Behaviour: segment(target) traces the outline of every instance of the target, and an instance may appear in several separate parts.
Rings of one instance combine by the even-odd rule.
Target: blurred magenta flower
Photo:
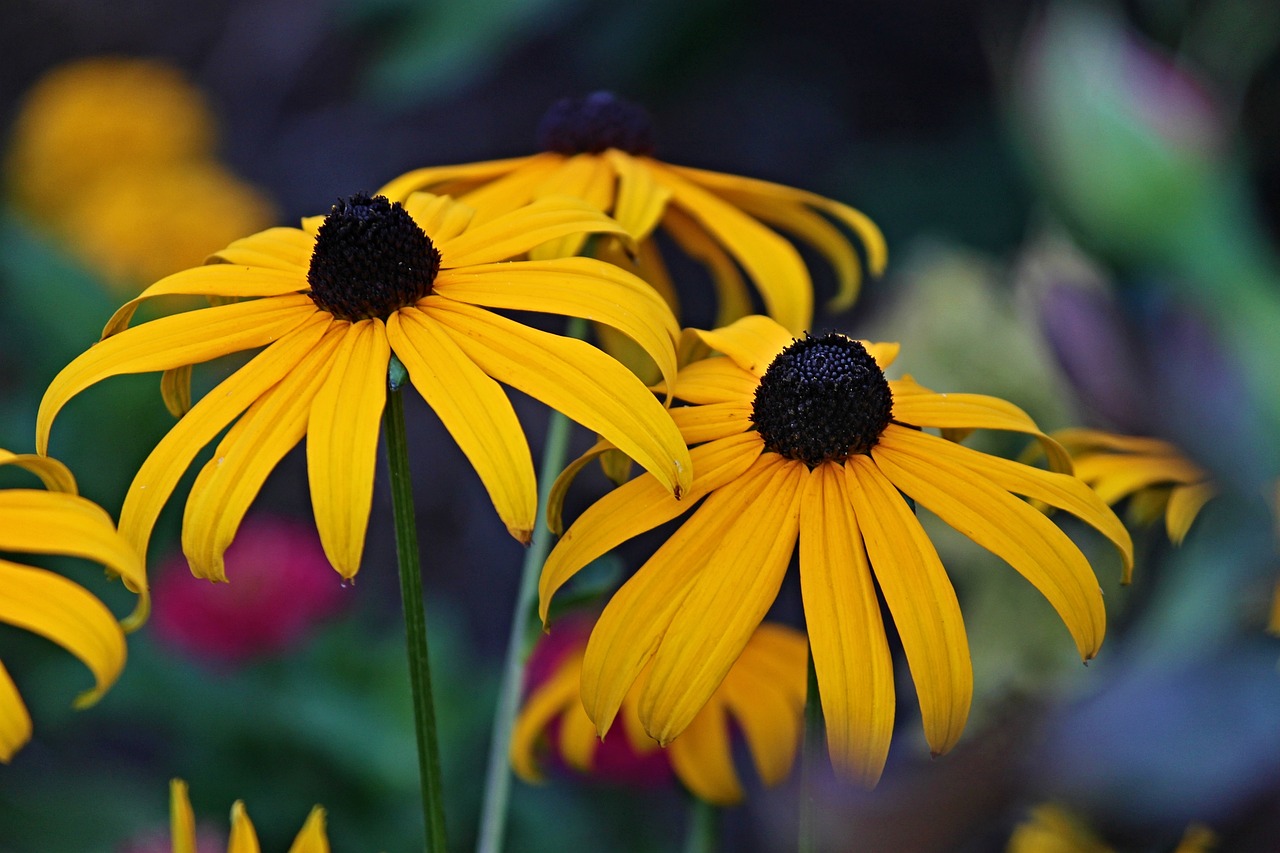
[[[238,663],[260,655],[278,654],[301,642],[318,623],[336,612],[345,603],[343,586],[332,572],[317,535],[308,525],[276,517],[260,517],[247,521],[225,555],[229,584],[214,584],[192,576],[182,555],[177,553],[162,564],[154,585],[153,628],[161,642],[191,656],[217,662]]]

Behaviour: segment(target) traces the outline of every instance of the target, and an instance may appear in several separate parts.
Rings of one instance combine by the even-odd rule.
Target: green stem
[[[689,824],[683,853],[714,853],[718,849],[719,821],[719,808],[697,797],[692,797],[689,809]]]
[[[511,774],[508,755],[512,730],[520,701],[530,617],[536,604],[539,577],[552,543],[552,536],[546,524],[546,511],[551,486],[565,465],[572,422],[558,411],[551,411],[538,478],[538,499],[536,519],[531,541],[523,560],[520,585],[513,612],[502,680],[492,730],[478,843],[476,853],[499,853],[502,849],[511,784]],[[579,318],[570,318],[565,336],[579,338],[585,337],[587,322]]]
[[[392,390],[387,397],[384,420],[402,601],[405,616],[406,638],[413,702],[423,810],[427,837],[426,851],[442,853],[447,850],[437,729],[432,693],[424,601],[402,399],[400,391]]]
[[[815,803],[815,793],[819,763],[824,760],[825,751],[823,719],[815,667],[811,652],[808,658],[808,681],[805,714],[804,742],[802,747],[799,813],[798,853],[814,853],[817,849]]]

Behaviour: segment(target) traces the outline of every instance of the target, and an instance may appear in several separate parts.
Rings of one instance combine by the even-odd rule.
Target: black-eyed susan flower
[[[67,555],[99,562],[142,597],[132,622],[145,618],[147,581],[142,560],[117,532],[109,516],[100,507],[77,495],[73,475],[55,459],[0,450],[0,465],[16,465],[40,477],[47,490],[14,488],[0,491],[0,552]],[[122,626],[103,603],[83,587],[54,572],[2,559],[0,563],[0,621],[43,637],[59,645],[84,663],[94,677],[95,686],[75,699],[75,708],[87,707],[97,701],[117,680],[127,656]],[[33,723],[17,688],[6,669],[0,663],[0,761],[7,762],[31,737]]]
[[[614,216],[640,245],[635,269],[675,306],[676,295],[652,236],[659,225],[687,255],[709,269],[719,298],[719,325],[752,312],[752,301],[742,275],[758,290],[767,313],[795,334],[810,326],[814,306],[809,273],[796,247],[774,229],[788,233],[825,257],[837,274],[839,290],[831,306],[838,311],[852,305],[859,288],[862,263],[839,224],[854,234],[863,245],[868,269],[877,276],[885,267],[887,252],[882,233],[868,217],[853,208],[817,194],[761,180],[673,165],[654,158],[653,130],[646,111],[607,92],[597,92],[584,98],[559,100],[545,115],[538,129],[539,153],[527,157],[416,170],[397,178],[380,191],[394,200],[420,190],[452,195],[476,208],[482,217],[496,216],[547,195],[572,195]],[[573,236],[552,251],[574,253],[582,238]]]
[[[1116,849],[1106,843],[1076,816],[1060,806],[1049,803],[1034,807],[1026,820],[1016,827],[1010,838],[1006,853],[1115,853]],[[1166,850],[1170,853],[1208,853],[1217,847],[1216,835],[1208,828],[1198,823],[1188,827],[1176,846],[1144,846],[1143,849]]]
[[[197,853],[197,836],[194,814],[190,803],[187,784],[183,780],[175,779],[170,782],[170,816],[173,853]],[[325,819],[325,809],[315,805],[289,848],[289,853],[329,853],[330,848],[326,832]],[[227,847],[228,853],[256,853],[260,849],[255,829],[242,802],[237,800],[231,808],[231,827]]]
[[[643,676],[629,689],[620,707],[624,736],[601,740],[582,706],[580,679],[588,626],[560,625],[543,643],[556,643],[567,628],[568,641],[528,696],[515,725],[510,749],[512,765],[518,776],[533,784],[542,780],[537,749],[547,740],[565,764],[582,773],[620,779],[635,775],[637,768],[648,770],[643,762],[656,757],[667,760],[689,792],[714,805],[731,805],[743,799],[743,788],[732,757],[732,731],[741,730],[761,781],[768,787],[782,782],[790,772],[801,737],[806,691],[807,642],[801,631],[767,622],[756,629],[727,675],[686,729],[662,751],[639,722],[638,703]],[[619,748],[610,756],[605,752],[616,743]],[[538,671],[531,660],[530,676]]]
[[[893,727],[895,701],[891,657],[879,605],[882,596],[896,625],[920,702],[925,736],[934,754],[949,750],[961,735],[972,697],[972,667],[957,597],[931,542],[913,512],[908,497],[1012,565],[1038,588],[1062,617],[1083,659],[1094,657],[1103,639],[1106,614],[1091,565],[1070,538],[1018,494],[1066,510],[1103,532],[1130,562],[1133,546],[1122,524],[1096,494],[1077,478],[974,451],[922,428],[1011,430],[1038,437],[1057,467],[1069,469],[1069,458],[1022,410],[1000,399],[978,395],[933,393],[908,378],[887,381],[883,373],[899,349],[894,344],[865,344],[837,334],[797,339],[769,318],[753,316],[698,337],[718,355],[682,368],[671,391],[692,405],[670,410],[691,450],[696,477],[683,502],[672,501],[656,480],[642,475],[603,497],[578,518],[549,557],[539,584],[543,619],[555,591],[589,561],[631,537],[700,506],[612,598],[592,633],[582,664],[583,706],[601,733],[607,732],[638,675],[650,668],[637,705],[644,730],[664,744],[676,738],[707,703],[773,602],[798,540],[804,611],[833,764],[846,774],[872,784],[882,771]]]
[[[1169,538],[1175,545],[1182,542],[1202,507],[1217,493],[1208,473],[1170,443],[1156,438],[1122,435],[1094,429],[1074,428],[1055,432],[1053,436],[1072,456],[1076,475],[1091,485],[1107,504],[1113,505],[1128,498],[1130,518],[1137,524],[1149,524],[1163,516]]]
[[[625,368],[584,342],[536,330],[487,310],[501,308],[581,316],[616,327],[636,340],[667,375],[673,375],[675,321],[665,303],[639,279],[593,258],[500,263],[548,240],[582,232],[622,233],[618,225],[578,200],[549,198],[476,226],[471,209],[448,199],[419,193],[403,204],[359,194],[337,203],[327,216],[307,219],[301,228],[274,228],[232,243],[213,263],[165,278],[122,307],[108,323],[102,340],[67,366],[50,384],[37,417],[38,448],[44,453],[55,415],[71,397],[105,377],[160,370],[167,404],[182,417],[144,462],[129,489],[121,514],[121,532],[144,554],[156,517],[196,453],[232,423],[190,490],[183,522],[183,549],[197,576],[225,580],[222,556],[253,498],[281,457],[305,436],[312,503],[322,543],[331,563],[347,579],[358,571],[372,497],[377,443],[392,353],[472,463],[512,536],[527,542],[534,521],[536,493],[529,445],[499,380],[540,400],[612,441],[676,493],[687,489],[691,478],[688,451],[662,405]],[[262,351],[189,408],[191,365],[258,346]],[[205,295],[232,302],[160,318],[127,329],[139,302],[168,294]]]

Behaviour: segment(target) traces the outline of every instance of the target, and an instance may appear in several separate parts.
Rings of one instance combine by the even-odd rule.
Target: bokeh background
[[[411,167],[532,154],[537,119],[555,99],[607,88],[648,107],[663,160],[795,184],[859,207],[886,231],[891,265],[848,314],[819,316],[814,327],[904,342],[901,367],[934,388],[997,394],[1022,406],[1046,428],[1087,425],[1176,439],[1222,486],[1178,550],[1158,527],[1135,532],[1140,560],[1132,586],[1120,587],[1118,560],[1086,532],[1068,527],[1092,556],[1107,597],[1111,631],[1099,659],[1082,668],[1052,609],[1008,567],[926,518],[957,586],[973,649],[978,698],[966,735],[952,755],[930,760],[903,668],[898,729],[883,783],[870,793],[824,778],[818,810],[826,850],[997,851],[1036,802],[1068,804],[1119,850],[1171,850],[1189,822],[1208,823],[1226,851],[1280,850],[1280,645],[1264,631],[1277,570],[1273,516],[1280,403],[1280,283],[1274,256],[1280,207],[1280,11],[1271,0],[1153,0],[1105,4],[906,0],[666,0],[628,5],[595,0],[116,2],[5,0],[0,38],[0,124],[7,153],[0,224],[0,448],[31,451],[36,407],[50,378],[94,341],[113,308],[154,279],[249,231],[323,212],[340,196],[373,189]],[[385,479],[380,480],[359,583],[346,588],[314,552],[303,455],[295,450],[269,480],[229,561],[230,586],[215,591],[189,578],[176,550],[181,500],[172,501],[151,544],[157,618],[130,639],[130,662],[117,686],[90,712],[68,709],[89,678],[70,657],[18,631],[0,630],[0,652],[32,706],[37,736],[0,775],[0,849],[7,851],[142,851],[165,835],[168,779],[188,779],[197,813],[216,839],[232,800],[245,799],[267,849],[284,849],[313,803],[326,804],[335,850],[410,850],[419,845],[413,745]],[[473,844],[489,725],[522,552],[504,533],[476,477],[431,412],[412,395],[408,404],[453,849]],[[516,786],[508,850],[678,850],[684,832],[686,796],[670,786],[643,790],[555,773],[545,787]],[[117,378],[80,396],[58,420],[51,451],[73,468],[86,495],[116,513],[131,475],[170,424],[153,376]],[[798,780],[764,792],[744,764],[752,796],[724,815],[724,850],[784,850],[794,845]],[[93,57],[142,58],[164,64],[123,90],[103,82],[102,63],[67,75],[66,64]],[[39,125],[33,88],[57,78],[78,106]],[[77,143],[113,121],[148,132],[119,149]],[[89,568],[59,565],[124,612],[129,602]],[[547,414],[526,398],[515,401],[536,453]],[[713,309],[696,283],[686,299],[686,325],[710,323]],[[574,488],[570,517],[608,487],[598,475]],[[217,362],[196,371],[196,390],[207,389],[237,365]],[[793,577],[774,615],[799,624]],[[818,302],[835,291],[830,272],[814,259]],[[645,543],[621,552],[625,571]]]

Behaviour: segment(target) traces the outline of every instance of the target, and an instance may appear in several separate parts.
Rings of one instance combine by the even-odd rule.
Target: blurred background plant
[[[1134,531],[1141,553],[1130,588],[1100,542],[1074,527],[1106,590],[1111,631],[1099,657],[1084,670],[1035,591],[944,526],[923,518],[955,581],[969,628],[978,694],[968,733],[953,754],[930,762],[907,694],[884,780],[870,793],[824,778],[817,813],[827,850],[1001,851],[1031,805],[1052,798],[1131,848],[1148,849],[1202,821],[1226,851],[1275,850],[1280,838],[1280,645],[1263,633],[1278,565],[1270,494],[1279,469],[1280,282],[1274,248],[1280,229],[1280,12],[1271,0],[1065,2],[832,0],[611,4],[596,0],[487,0],[482,4],[273,0],[109,4],[13,0],[0,30],[0,120],[7,148],[0,236],[0,447],[31,450],[36,403],[54,373],[93,342],[112,309],[140,287],[267,223],[291,223],[414,167],[528,154],[541,112],[559,97],[612,88],[652,112],[663,160],[781,181],[858,206],[886,231],[891,267],[846,315],[820,315],[814,326],[907,343],[902,367],[927,385],[1000,395],[1021,405],[1046,429],[1087,426],[1171,440],[1220,485],[1179,548],[1158,527]],[[228,555],[229,600],[188,596],[182,566],[154,566],[156,619],[130,639],[130,661],[115,688],[87,714],[65,707],[87,676],[45,644],[0,630],[0,649],[39,722],[35,738],[0,775],[0,847],[11,852],[117,850],[165,825],[168,779],[191,781],[197,815],[219,815],[238,797],[250,803],[264,849],[285,849],[313,803],[325,803],[334,850],[409,850],[418,846],[411,725],[385,491],[380,479],[360,583],[344,590],[330,571],[307,569],[305,459],[295,451],[268,482],[257,504],[256,545]],[[487,510],[486,494],[428,410],[410,412],[421,538],[440,570],[427,579],[451,837],[459,851],[472,845],[492,705],[521,555]],[[555,784],[516,787],[508,850],[670,850],[683,837],[683,800],[673,790]],[[153,375],[115,379],[68,407],[54,434],[55,453],[74,470],[84,494],[116,514],[131,475],[170,423]],[[788,850],[794,842],[798,775],[770,792],[747,773],[747,799],[722,821],[724,850]],[[569,494],[568,519],[609,486],[593,471]],[[688,288],[686,322],[710,324],[714,307]],[[546,413],[519,398],[519,413],[537,447]],[[154,548],[176,550],[178,517],[163,515]],[[197,395],[236,367],[217,362],[196,371]],[[788,584],[772,616],[795,623],[799,591]],[[813,264],[819,306],[835,285],[821,262]]]

